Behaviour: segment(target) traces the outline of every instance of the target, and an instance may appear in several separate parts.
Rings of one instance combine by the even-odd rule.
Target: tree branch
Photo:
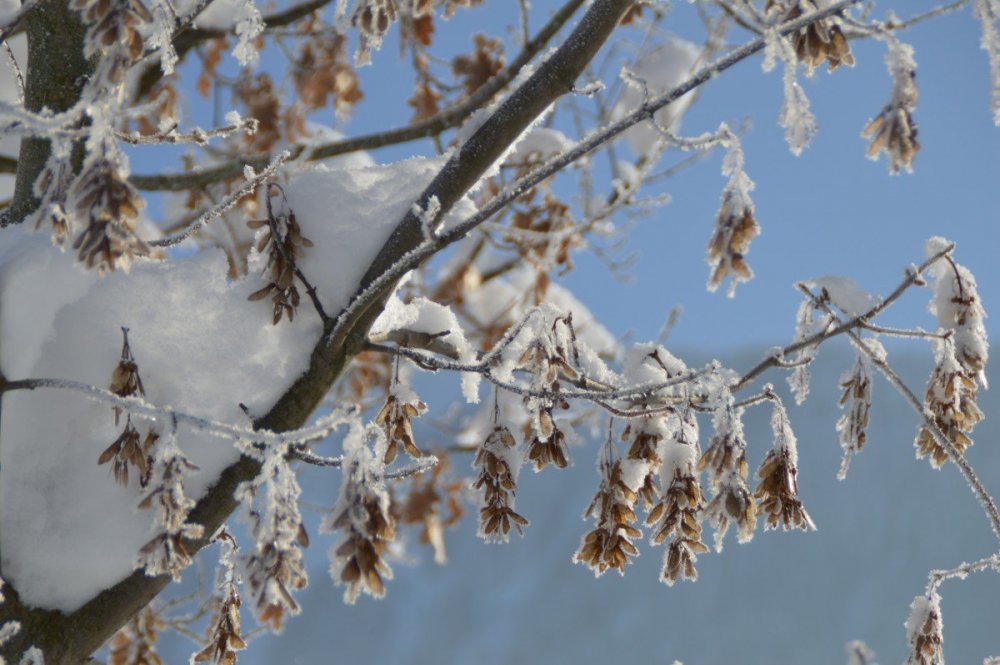
[[[584,0],[569,0],[548,22],[507,67],[490,79],[466,100],[423,121],[401,128],[344,139],[309,148],[302,144],[291,147],[294,159],[306,152],[305,161],[315,161],[362,150],[369,150],[437,135],[450,128],[457,127],[507,85],[548,43],[582,4]],[[180,174],[158,175],[132,175],[129,181],[140,190],[153,191],[179,191],[201,187],[238,176],[246,163],[259,170],[269,161],[269,155],[258,155],[236,160],[214,167]]]

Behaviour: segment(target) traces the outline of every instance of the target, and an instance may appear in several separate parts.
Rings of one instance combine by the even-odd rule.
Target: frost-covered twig
[[[86,383],[65,379],[32,378],[19,380],[10,380],[0,384],[0,393],[19,390],[53,389],[75,391],[96,402],[106,404],[136,415],[153,419],[173,420],[190,425],[202,432],[226,439],[237,441],[248,441],[269,446],[287,446],[306,443],[323,438],[348,419],[343,413],[335,413],[320,419],[316,424],[287,432],[276,432],[248,428],[216,421],[176,410],[168,406],[154,406],[140,397],[121,397],[110,391]]]
[[[919,265],[908,269],[902,282],[883,300],[866,311],[827,330],[821,331],[781,349],[779,353],[773,353],[753,367],[729,388],[734,391],[739,390],[771,368],[780,366],[784,356],[862,326],[880,314],[897,301],[910,286],[923,285],[923,274],[935,263],[950,253],[954,248],[954,244],[949,244]]]
[[[149,246],[162,247],[169,247],[179,244],[193,235],[203,226],[236,205],[239,200],[251,192],[263,182],[272,176],[282,164],[290,158],[290,151],[284,151],[272,160],[264,170],[247,179],[243,186],[228,195],[212,208],[194,220],[179,232],[166,237],[148,242]]]
[[[968,563],[964,562],[958,566],[951,569],[937,569],[931,570],[928,574],[929,582],[928,587],[928,591],[936,591],[942,582],[952,578],[964,579],[970,574],[990,569],[1000,572],[1000,554],[995,554],[976,561]]]
[[[218,128],[204,130],[197,128],[187,133],[176,133],[177,127],[176,123],[168,129],[151,135],[142,135],[138,133],[116,132],[117,138],[123,142],[133,145],[145,145],[178,144],[192,143],[200,146],[206,145],[211,138],[224,138],[240,131],[245,131],[249,134],[255,133],[259,123],[255,118],[239,119],[239,120]]]
[[[971,490],[981,505],[990,523],[995,536],[1000,540],[1000,513],[994,500],[971,465],[959,452],[951,441],[939,429],[932,414],[888,364],[885,360],[869,348],[849,325],[845,330],[857,348],[866,354],[872,363],[904,398],[923,420],[923,428],[931,435],[938,446],[943,449],[967,482]],[[800,284],[798,288],[835,319],[839,328],[846,326],[828,304],[819,298],[807,287]],[[946,251],[940,253],[928,261],[938,259],[951,250],[953,246],[949,246]]]

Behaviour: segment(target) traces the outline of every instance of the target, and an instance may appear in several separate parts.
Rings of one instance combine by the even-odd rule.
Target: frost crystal
[[[264,31],[264,24],[260,13],[253,0],[242,0],[238,5],[235,11],[235,22],[234,31],[237,36],[237,43],[233,50],[233,55],[242,67],[250,67],[256,64],[259,54],[253,42]]]
[[[976,0],[973,6],[974,15],[980,21],[982,30],[981,46],[988,54],[990,71],[991,101],[991,108],[995,124],[1000,126],[1000,35],[997,28],[998,15],[1000,15],[1000,4],[995,0]]]

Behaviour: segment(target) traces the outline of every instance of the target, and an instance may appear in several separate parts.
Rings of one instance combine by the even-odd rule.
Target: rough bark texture
[[[25,83],[25,103],[28,110],[37,112],[45,108],[58,112],[71,108],[79,99],[84,86],[93,72],[93,63],[84,57],[82,49],[85,30],[76,11],[70,9],[66,0],[44,0],[24,19],[28,41],[28,64]],[[19,223],[38,206],[38,201],[31,190],[50,153],[50,143],[48,139],[34,137],[23,139],[20,149],[14,194],[7,222]],[[84,155],[81,141],[73,151],[74,171],[79,169]]]
[[[560,96],[570,91],[575,80],[600,48],[634,0],[600,0],[592,4],[568,39],[519,89],[515,91],[450,160],[418,200],[423,207],[434,196],[441,203],[442,214],[453,206],[535,119]],[[0,651],[11,662],[17,662],[20,653],[32,644],[44,650],[47,665],[76,665],[83,662],[122,625],[166,586],[169,577],[148,577],[138,571],[69,615],[30,608],[20,604],[9,586],[5,588],[9,601],[0,605],[0,624],[11,619],[22,623],[22,631]],[[298,379],[268,413],[255,423],[257,427],[281,432],[302,426],[356,353],[361,350],[370,327],[382,309],[390,284],[366,307],[327,331],[313,350],[309,369]],[[212,534],[237,506],[232,494],[238,483],[251,478],[260,470],[257,463],[245,457],[225,471],[218,481],[198,503],[191,516],[193,521],[204,525],[206,534]],[[408,214],[369,268],[357,293],[422,241],[420,223],[413,214]],[[193,551],[203,546],[205,539],[191,543]],[[52,20],[67,20],[65,14],[56,14]]]

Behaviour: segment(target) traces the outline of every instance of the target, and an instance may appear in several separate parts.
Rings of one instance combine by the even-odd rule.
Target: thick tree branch
[[[45,108],[58,112],[69,110],[79,101],[83,88],[93,71],[94,63],[84,57],[82,48],[85,30],[76,11],[69,8],[68,0],[49,0],[38,4],[24,18],[28,39],[28,68],[26,80],[25,103],[26,110],[36,113]],[[22,141],[19,155],[14,195],[4,223],[19,223],[38,206],[38,200],[34,197],[33,186],[50,155],[50,140],[42,137],[29,137]],[[73,170],[79,170],[83,160],[83,144],[81,139],[75,144],[73,152]]]

